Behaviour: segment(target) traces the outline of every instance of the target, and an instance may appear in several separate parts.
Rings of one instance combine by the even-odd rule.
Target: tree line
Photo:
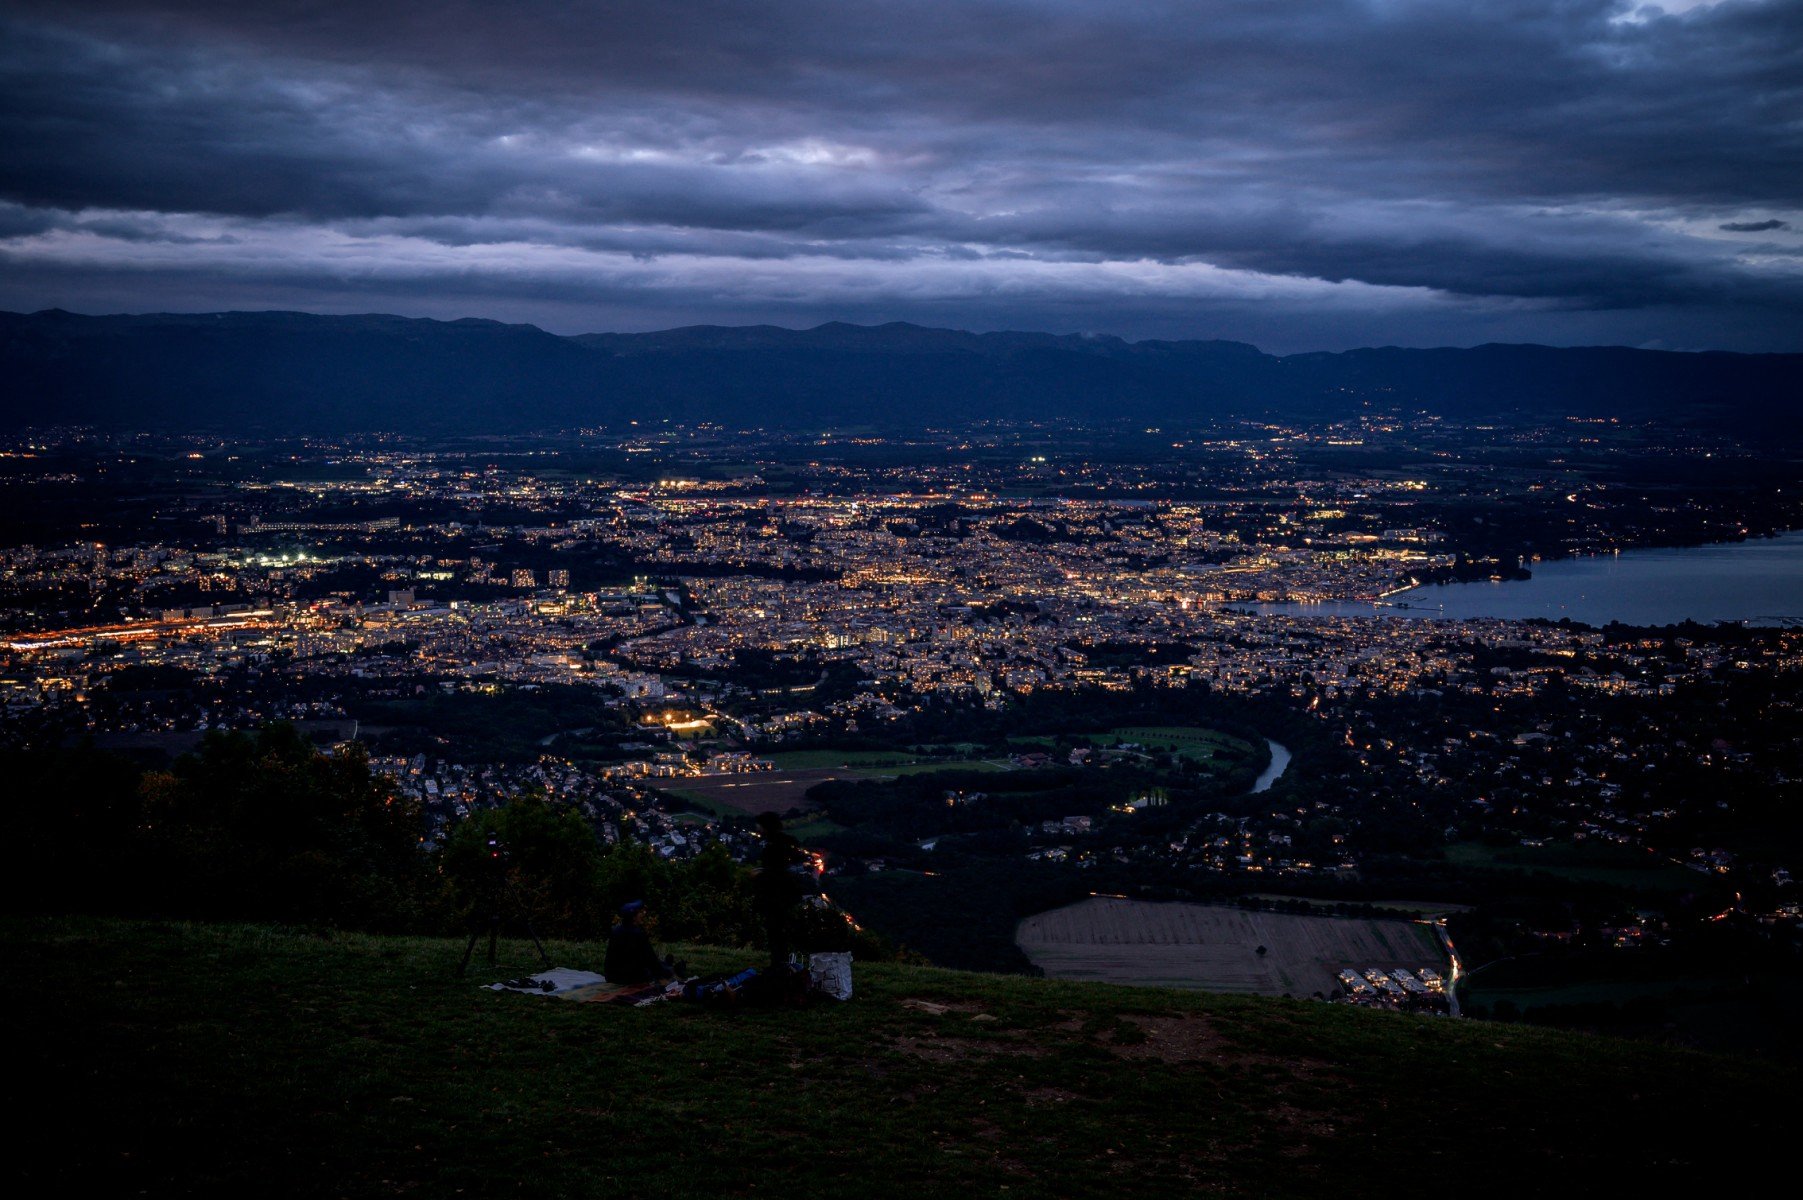
[[[657,938],[734,946],[752,946],[762,935],[752,903],[752,874],[716,844],[689,861],[673,862],[630,840],[605,847],[578,813],[531,794],[458,823],[441,850],[426,850],[420,807],[369,766],[366,753],[354,742],[325,754],[285,722],[254,732],[215,732],[167,768],[152,768],[86,747],[0,753],[0,770],[14,785],[9,827],[13,866],[2,883],[9,911],[282,922],[386,932],[453,934],[466,930],[489,878],[489,834],[503,843],[509,910],[532,921],[540,935],[582,939],[604,938],[621,903],[646,900]],[[842,914],[823,909],[814,915],[813,949],[844,948],[880,958],[892,952],[878,936],[853,930]]]

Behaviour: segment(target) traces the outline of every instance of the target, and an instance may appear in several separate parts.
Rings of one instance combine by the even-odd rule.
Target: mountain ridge
[[[1375,347],[1273,356],[1247,343],[1211,339],[1129,341],[1114,336],[1013,331],[979,333],[896,322],[870,326],[831,321],[812,328],[698,325],[644,333],[553,334],[534,326],[473,317],[447,321],[376,313],[342,316],[286,311],[91,316],[47,310],[0,314],[0,427],[77,423],[124,430],[280,434],[533,432],[607,425],[650,416],[781,427],[846,424],[910,427],[993,419],[1186,421],[1238,416],[1318,420],[1351,416],[1371,406],[1412,408],[1448,417],[1561,415],[1690,420],[1751,435],[1794,433],[1803,380],[1803,356],[1489,343],[1473,347]]]

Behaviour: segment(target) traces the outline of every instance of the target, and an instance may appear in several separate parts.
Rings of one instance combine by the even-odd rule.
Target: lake
[[[1480,582],[1424,586],[1398,593],[1383,602],[1268,603],[1243,606],[1257,612],[1299,615],[1379,616],[1449,620],[1477,618],[1570,620],[1600,626],[1616,620],[1630,625],[1657,626],[1692,620],[1705,624],[1739,621],[1758,626],[1803,626],[1803,531],[1793,531],[1777,537],[1694,547],[1624,551],[1618,554],[1534,563],[1530,580]]]

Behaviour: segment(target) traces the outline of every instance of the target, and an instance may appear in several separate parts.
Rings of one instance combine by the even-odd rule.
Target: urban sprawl
[[[211,732],[291,720],[327,749],[355,741],[423,810],[428,848],[471,813],[530,793],[579,812],[604,841],[636,840],[679,860],[721,843],[739,859],[756,854],[748,816],[768,806],[827,840],[847,825],[820,785],[899,785],[945,767],[943,805],[965,822],[826,854],[828,875],[927,870],[1020,773],[1048,773],[1108,803],[1014,821],[971,852],[1182,889],[1371,903],[1386,889],[1561,855],[1605,875],[1646,863],[1694,873],[1740,919],[1788,938],[1799,914],[1790,843],[1748,835],[1797,795],[1803,630],[1692,626],[1653,629],[1310,612],[1316,601],[1384,601],[1425,582],[1517,577],[1545,558],[1760,535],[1799,524],[1795,484],[1752,449],[1604,422],[1475,427],[1389,413],[1315,430],[1253,423],[1195,430],[992,427],[899,436],[862,431],[799,435],[663,426],[438,446],[379,438],[247,445],[48,429],[7,442],[0,463],[13,529],[0,547],[0,690],[7,738],[171,757]],[[1538,905],[1509,925],[1516,942],[1587,943],[1625,954],[1669,941],[1695,913],[1624,890],[1617,902]],[[1111,719],[1032,725],[1060,696],[1098,711],[1202,695],[1245,727],[1179,715],[1136,732]],[[1347,966],[1342,994],[1363,1003],[1438,996],[1440,977]],[[1247,754],[1252,774],[1279,749],[1296,760],[1278,783],[1171,810]],[[1183,728],[1225,727],[1220,744],[1185,748]]]

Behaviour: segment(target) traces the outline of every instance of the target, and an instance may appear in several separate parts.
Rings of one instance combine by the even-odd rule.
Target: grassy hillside
[[[860,966],[854,1001],[802,1011],[716,1013],[670,1004],[641,1011],[490,992],[451,975],[462,943],[237,926],[7,918],[0,927],[11,984],[12,1098],[26,1107],[11,1174],[39,1194],[83,1182],[105,1194],[376,1195],[938,1195],[1099,1196],[1201,1193],[1311,1197],[1395,1185],[1473,1194],[1566,1195],[1600,1172],[1617,1187],[1742,1178],[1759,1159],[1773,1159],[1796,1072],[1770,1064],[1530,1029],[1399,1016],[1311,1004],[1020,979],[897,966]],[[598,967],[598,946],[554,944],[559,965]],[[744,954],[696,949],[690,959],[704,969],[745,961]],[[530,967],[530,953],[515,945],[501,976]]]

